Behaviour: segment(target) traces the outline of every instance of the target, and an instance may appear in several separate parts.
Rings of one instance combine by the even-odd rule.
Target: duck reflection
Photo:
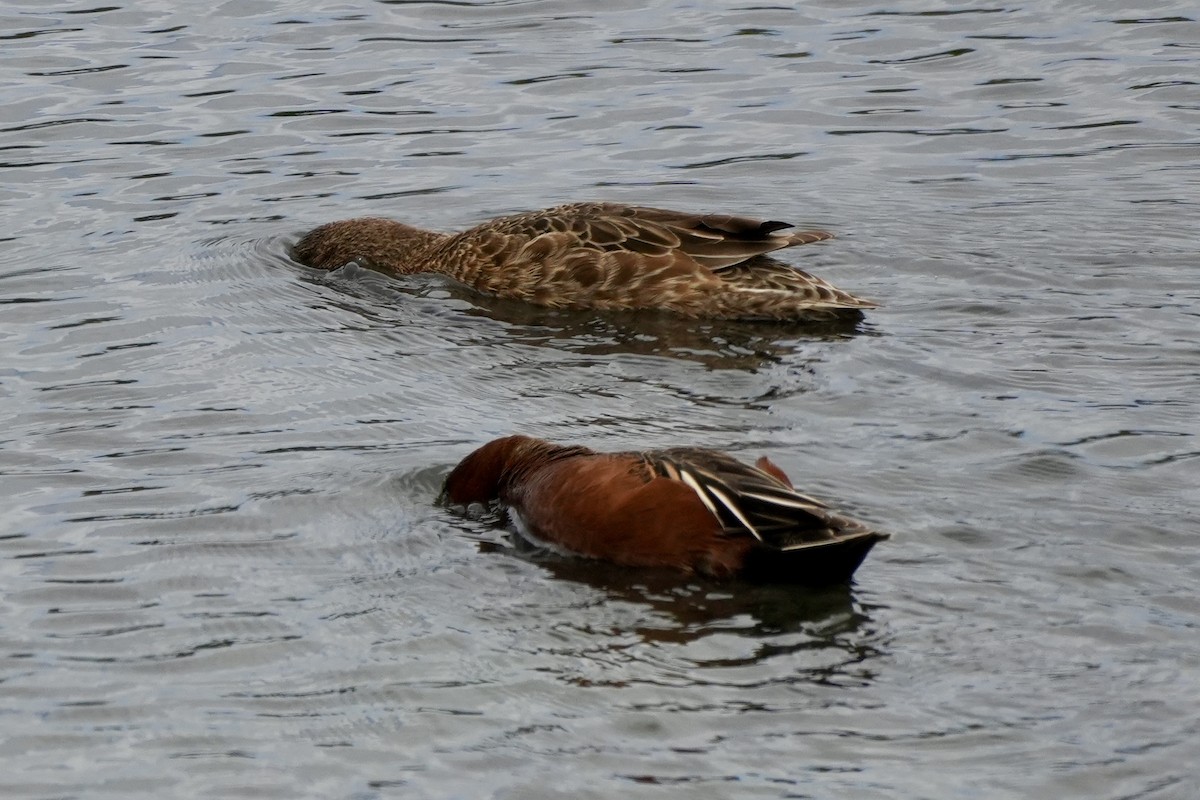
[[[836,341],[876,333],[870,323],[856,318],[804,322],[689,319],[659,311],[596,311],[544,308],[517,301],[486,296],[437,276],[419,275],[393,278],[353,265],[329,272],[312,271],[301,279],[325,295],[324,303],[345,310],[372,327],[401,328],[408,325],[420,326],[426,334],[434,327],[441,337],[476,345],[493,339],[510,344],[521,344],[593,356],[621,354],[664,357],[698,363],[710,369],[750,370],[786,360],[811,343]],[[328,296],[330,286],[338,291],[336,297]]]
[[[858,598],[852,584],[815,589],[794,586],[692,578],[681,585],[677,571],[653,569],[632,569],[547,552],[514,533],[503,539],[479,540],[480,552],[520,557],[538,564],[554,579],[575,583],[595,590],[605,598],[605,604],[626,604],[641,609],[639,623],[626,633],[635,635],[635,641],[611,641],[599,647],[606,652],[615,648],[634,660],[669,661],[679,668],[722,670],[723,681],[739,674],[738,669],[786,659],[787,674],[773,673],[770,679],[840,686],[870,684],[878,671],[876,663],[888,653],[885,636],[874,615],[879,609]],[[572,678],[594,686],[600,681],[594,676]],[[718,680],[714,672],[706,680]]]
[[[748,624],[743,630],[750,634],[792,631],[817,625],[830,634],[850,632],[869,620],[868,608],[857,600],[852,584],[812,587],[734,579],[718,580],[694,575],[681,582],[679,571],[665,568],[633,568],[556,552],[533,542],[515,531],[495,527],[500,521],[499,515],[489,514],[485,517],[468,520],[456,518],[457,525],[467,525],[467,535],[476,541],[480,553],[517,557],[543,567],[553,578],[589,586],[614,599],[646,606],[678,623],[650,638],[666,641],[684,642],[696,638],[688,632],[710,624],[745,618]]]
[[[536,345],[542,344],[590,355],[621,353],[650,356],[664,356],[699,362],[713,369],[752,368],[763,363],[779,361],[792,354],[805,342],[847,339],[871,330],[862,319],[842,319],[808,322],[799,322],[686,319],[665,313],[617,311],[602,314],[575,310],[541,309],[513,301],[476,296],[464,289],[455,289],[452,294],[473,304],[465,315],[476,318],[485,317],[506,323],[511,340]]]

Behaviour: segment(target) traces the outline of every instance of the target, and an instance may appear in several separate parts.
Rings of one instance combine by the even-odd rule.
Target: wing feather
[[[881,536],[855,520],[836,514],[824,502],[795,490],[774,474],[720,452],[696,448],[676,448],[642,454],[654,474],[683,482],[698,496],[711,513],[723,522],[727,535],[745,535],[783,549],[796,549],[843,538],[864,535]]]

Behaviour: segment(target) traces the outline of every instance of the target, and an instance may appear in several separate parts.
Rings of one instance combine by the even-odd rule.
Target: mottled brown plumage
[[[819,585],[847,582],[874,544],[888,536],[830,510],[824,503],[795,491],[784,472],[764,457],[751,467],[722,452],[697,448],[679,448],[638,453],[599,453],[583,447],[566,447],[524,436],[512,436],[490,442],[462,459],[445,481],[442,500],[457,505],[498,503],[509,509],[519,530],[533,538],[583,556],[630,566],[667,567],[717,577],[741,576]]]
[[[814,276],[763,255],[779,249],[829,239],[833,235],[823,231],[782,232],[789,223],[715,214],[697,214],[611,203],[579,203],[491,220],[459,234],[434,233],[382,218],[350,219],[323,225],[306,234],[293,249],[298,262],[331,270],[353,261],[394,274],[441,273],[486,294],[553,307],[603,309],[662,309],[690,317],[818,320],[855,317],[876,304],[851,295]]]

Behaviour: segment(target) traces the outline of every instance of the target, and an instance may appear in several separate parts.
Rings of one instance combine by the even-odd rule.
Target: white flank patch
[[[552,542],[543,539],[534,534],[529,526],[515,509],[509,508],[509,517],[520,536],[537,547],[559,555],[568,556],[577,556],[578,554]]]

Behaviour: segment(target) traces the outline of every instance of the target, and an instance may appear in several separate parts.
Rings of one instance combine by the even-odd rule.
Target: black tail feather
[[[873,547],[877,542],[889,537],[885,534],[868,531],[859,534],[826,541],[799,545],[791,549],[780,549],[764,546],[753,548],[747,555],[743,573],[750,580],[768,582],[793,583],[809,586],[824,586],[848,583]]]

